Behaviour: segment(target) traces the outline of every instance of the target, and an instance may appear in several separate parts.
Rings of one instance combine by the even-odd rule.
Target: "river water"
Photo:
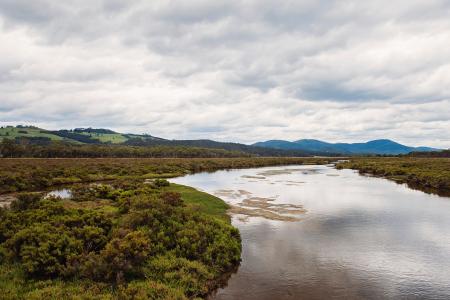
[[[231,276],[226,287],[220,289],[212,297],[216,299],[356,299],[450,299],[450,198],[440,197],[413,190],[384,179],[362,176],[352,170],[337,170],[330,166],[288,166],[200,173],[170,180],[176,183],[188,185],[220,197],[233,206],[232,223],[240,230],[243,245],[242,262],[237,272]]]

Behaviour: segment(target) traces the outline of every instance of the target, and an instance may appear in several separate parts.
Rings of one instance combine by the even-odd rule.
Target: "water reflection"
[[[350,170],[338,170],[325,166],[294,166],[288,167],[222,171],[214,173],[201,173],[171,180],[178,183],[190,185],[210,193],[222,192],[220,197],[234,205],[249,195],[227,194],[222,191],[246,191],[253,197],[273,198],[273,204],[290,204],[302,206],[307,211],[300,222],[289,222],[270,220],[260,217],[243,218],[234,214],[233,224],[239,228],[243,239],[242,263],[237,273],[232,276],[227,287],[220,289],[214,297],[218,299],[290,299],[365,298],[373,299],[386,298],[417,298],[450,299],[450,282],[446,271],[450,269],[450,199],[426,194],[386,180],[361,176]]]
[[[58,197],[64,199],[68,199],[72,198],[72,193],[70,189],[63,188],[63,189],[54,190],[48,193],[47,193],[45,197]]]

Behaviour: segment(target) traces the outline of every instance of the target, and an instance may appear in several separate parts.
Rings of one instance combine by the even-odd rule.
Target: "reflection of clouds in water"
[[[284,175],[288,175],[299,172],[305,175],[310,175],[319,173],[319,170],[316,168],[296,168],[298,169],[290,168],[287,168],[283,169],[273,169],[262,171],[257,173],[257,175],[268,177],[271,176]]]
[[[227,298],[257,299],[290,298],[294,299],[353,298],[390,298],[407,297],[450,298],[450,284],[446,272],[450,267],[448,256],[450,252],[450,219],[448,215],[450,204],[449,200],[419,192],[383,179],[359,176],[354,170],[336,170],[321,166],[297,166],[291,167],[238,170],[226,174],[219,172],[202,177],[193,176],[188,180],[180,183],[201,187],[210,192],[221,189],[245,190],[252,193],[252,197],[268,197],[275,194],[280,196],[272,203],[302,205],[308,210],[301,223],[293,223],[267,220],[259,217],[251,217],[244,222],[237,216],[233,216],[233,222],[240,230],[243,240],[243,261],[238,273],[233,276],[227,288],[219,292],[218,298]],[[242,175],[266,176],[270,170],[270,181],[256,180],[249,182]],[[249,197],[243,196],[232,201],[238,203]],[[314,176],[303,170],[315,169]],[[275,175],[272,170],[279,170]]]

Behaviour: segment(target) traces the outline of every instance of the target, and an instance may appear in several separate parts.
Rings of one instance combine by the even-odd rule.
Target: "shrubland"
[[[238,230],[231,226],[225,212],[228,206],[217,198],[186,187],[170,184],[163,179],[148,181],[126,179],[107,184],[88,184],[72,186],[72,199],[49,197],[42,193],[21,193],[9,209],[0,209],[0,287],[2,299],[179,299],[203,297],[221,284],[224,274],[231,271],[240,261],[241,244]],[[209,214],[210,206],[216,208]]]

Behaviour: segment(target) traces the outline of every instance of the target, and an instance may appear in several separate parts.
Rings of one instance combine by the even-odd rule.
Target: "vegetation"
[[[441,157],[450,158],[450,150],[441,150],[443,151],[425,152],[413,152],[407,155],[407,156],[414,157],[423,157],[427,158],[434,157]]]
[[[14,139],[20,137],[38,137],[45,138],[49,140],[59,141],[64,139],[62,137],[51,134],[51,133],[35,127],[28,127],[20,126],[16,127],[10,126],[6,126],[8,127],[4,127],[0,128],[0,140],[7,139]]]
[[[23,191],[39,191],[57,185],[124,179],[144,179],[173,177],[195,172],[208,171],[213,171],[221,169],[244,168],[309,163],[323,163],[329,160],[320,158],[200,158],[184,159],[180,158],[166,159],[104,158],[94,159],[0,159],[0,193]]]
[[[7,209],[0,209],[0,290],[4,299],[181,299],[203,297],[221,284],[240,261],[241,246],[239,232],[231,226],[229,218],[225,213],[228,207],[222,200],[189,187],[169,183],[164,178],[196,172],[230,168],[239,168],[307,163],[324,163],[325,159],[307,158],[262,158],[168,159],[98,159],[0,159],[0,193],[14,192],[18,199]],[[42,190],[53,186],[69,184],[72,194],[71,200],[46,196]],[[36,191],[29,194],[21,191]]]
[[[0,288],[3,299],[179,299],[202,297],[220,284],[223,274],[233,269],[240,260],[241,246],[239,232],[230,225],[225,213],[227,205],[217,198],[183,186],[173,185],[162,179],[148,181],[128,179],[116,181],[111,184],[97,184],[73,186],[73,199],[44,197],[42,193],[24,193],[7,209],[0,210]]]
[[[190,187],[181,185],[174,184],[170,184],[170,187],[163,188],[165,191],[177,193],[182,194],[184,202],[190,205],[194,209],[203,213],[214,216],[221,219],[229,220],[229,216],[223,213],[229,208],[227,204],[222,201],[218,198],[209,194],[202,192]]]
[[[169,183],[164,178],[195,172],[232,168],[240,168],[308,163],[326,163],[327,159],[311,158],[261,158],[167,159],[0,159],[0,193],[15,192],[18,199],[7,209],[0,209],[0,290],[4,299],[181,299],[203,297],[221,284],[240,261],[241,246],[239,232],[231,226],[226,212],[228,205],[218,198],[189,187]],[[72,199],[48,197],[41,191],[50,187],[70,184]]]
[[[347,168],[359,170],[360,173],[367,173],[372,175],[385,177],[389,179],[394,180],[399,183],[407,183],[409,187],[421,190],[427,192],[434,193],[445,196],[450,195],[450,158],[425,158],[408,156],[406,157],[390,157],[352,158],[347,162],[342,162],[337,165],[338,168]]]

